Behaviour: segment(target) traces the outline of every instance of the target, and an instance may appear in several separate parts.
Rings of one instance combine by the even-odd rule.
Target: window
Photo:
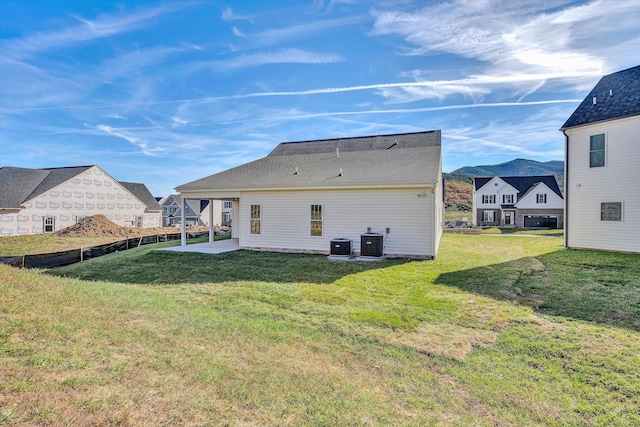
[[[494,222],[494,211],[483,211],[483,222]]]
[[[77,215],[76,218],[76,224],[80,223],[80,221],[81,223],[83,219],[84,220],[86,216],[84,215]]]
[[[505,204],[513,204],[513,195],[511,194],[504,194],[502,197],[502,203]]]
[[[250,210],[250,216],[251,220],[250,222],[251,230],[251,234],[261,234],[261,205],[251,205]]]
[[[43,227],[44,233],[53,233],[55,228],[55,218],[52,216],[45,216],[43,219]]]
[[[605,134],[599,134],[590,136],[590,167],[601,167],[605,166]]]
[[[223,204],[223,208],[226,209],[231,209],[232,207],[232,202],[230,201],[224,201]]]
[[[223,221],[221,221],[225,224],[227,224],[231,223],[232,219],[232,217],[231,213],[227,212],[224,212],[223,215]]]
[[[491,204],[495,203],[495,195],[483,195],[482,198],[482,203],[485,204]]]
[[[622,221],[622,202],[610,202],[608,203],[601,203],[601,221]]]
[[[310,217],[311,221],[311,225],[310,229],[311,231],[311,236],[322,236],[322,205],[311,205],[311,213]]]
[[[547,194],[545,193],[541,193],[536,195],[536,199],[538,204],[546,204],[547,202]]]

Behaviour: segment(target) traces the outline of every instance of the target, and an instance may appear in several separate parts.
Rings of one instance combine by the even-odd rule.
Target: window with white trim
[[[53,233],[55,230],[55,217],[51,216],[47,216],[43,217],[43,227],[44,233]]]
[[[482,203],[485,204],[494,204],[495,202],[495,195],[483,195],[482,198]]]
[[[536,195],[536,202],[539,204],[546,204],[547,202],[547,194],[545,193],[540,193]]]
[[[310,218],[310,230],[311,236],[322,236],[323,223],[322,210],[322,205],[316,204],[311,205]]]
[[[622,221],[622,202],[606,202],[601,204],[601,221]]]
[[[605,156],[606,152],[605,141],[605,134],[600,134],[596,135],[590,135],[590,167],[605,167]]]
[[[250,228],[251,226],[250,234],[261,234],[261,205],[251,205],[250,210]]]
[[[232,207],[232,202],[230,201],[224,201],[223,204],[223,208],[226,209],[231,209]]]
[[[505,204],[513,204],[513,194],[503,194],[502,199],[502,203]]]
[[[483,222],[494,222],[494,211],[483,211]]]

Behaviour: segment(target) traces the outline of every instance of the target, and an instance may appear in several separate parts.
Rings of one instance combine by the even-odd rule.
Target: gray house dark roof
[[[555,193],[562,198],[563,197],[556,180],[553,175],[540,175],[536,176],[502,176],[498,177],[513,187],[518,191],[518,200],[522,198],[529,191],[540,183],[544,183],[548,187]],[[491,180],[496,177],[476,177],[474,180],[474,186],[475,190],[479,190]]]
[[[147,206],[147,210],[152,211],[161,211],[162,209],[155,197],[153,196],[145,185],[141,183],[135,183],[118,181],[122,186],[131,193],[143,203]]]
[[[33,169],[12,167],[8,166],[0,168],[0,209],[20,209],[25,202],[44,193],[95,166],[96,165],[85,166]],[[144,203],[151,210],[161,210],[159,205],[144,184],[126,183],[120,182],[124,187]]]
[[[577,126],[631,116],[640,115],[640,66],[631,68],[604,76],[600,80],[560,129],[561,130]]]
[[[281,143],[267,157],[176,187],[178,191],[290,188],[337,187],[367,185],[434,184],[440,180],[441,134],[439,130],[425,132]]]

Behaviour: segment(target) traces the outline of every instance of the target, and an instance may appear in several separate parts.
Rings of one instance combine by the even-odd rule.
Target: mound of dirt
[[[111,221],[105,216],[101,214],[91,216],[87,217],[78,223],[63,229],[54,234],[58,236],[77,237],[88,237],[111,236],[109,235],[117,236],[126,235],[125,227],[121,227]]]
[[[84,218],[81,222],[65,228],[55,233],[56,236],[71,237],[101,237],[105,236],[124,237],[137,237],[149,235],[164,234],[172,234],[180,232],[180,228],[176,227],[166,228],[149,228],[125,227],[117,225],[101,214],[97,214]],[[195,227],[191,226],[186,229],[191,232],[200,231],[208,231],[208,227],[204,226]]]

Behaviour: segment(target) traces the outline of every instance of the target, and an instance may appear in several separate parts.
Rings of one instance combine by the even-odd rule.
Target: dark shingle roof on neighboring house
[[[524,195],[538,184],[543,183],[555,193],[562,198],[563,197],[556,180],[553,175],[539,175],[535,176],[500,176],[499,178],[518,190],[518,200],[522,198]],[[474,180],[475,190],[479,190],[481,188],[495,177],[476,177]]]
[[[640,115],[640,66],[637,66],[604,76],[600,80],[560,129],[562,130],[582,125],[636,115]]]
[[[130,192],[143,203],[147,206],[147,210],[154,211],[161,211],[162,209],[155,198],[144,184],[140,183],[136,183],[126,182],[118,181],[124,188]]]
[[[45,178],[33,191],[25,200],[25,201],[40,195],[61,184],[69,180],[95,166],[91,165],[89,166],[63,167],[55,168],[45,168],[40,170],[48,171],[49,173]]]
[[[226,190],[316,187],[339,187],[347,185],[379,185],[432,184],[439,181],[441,146],[441,131],[434,131],[399,134],[281,143],[266,157],[177,187],[177,191],[210,190]]]
[[[0,168],[0,209],[18,209],[20,206],[36,188],[40,185],[50,172],[45,170],[20,168],[7,166]]]

